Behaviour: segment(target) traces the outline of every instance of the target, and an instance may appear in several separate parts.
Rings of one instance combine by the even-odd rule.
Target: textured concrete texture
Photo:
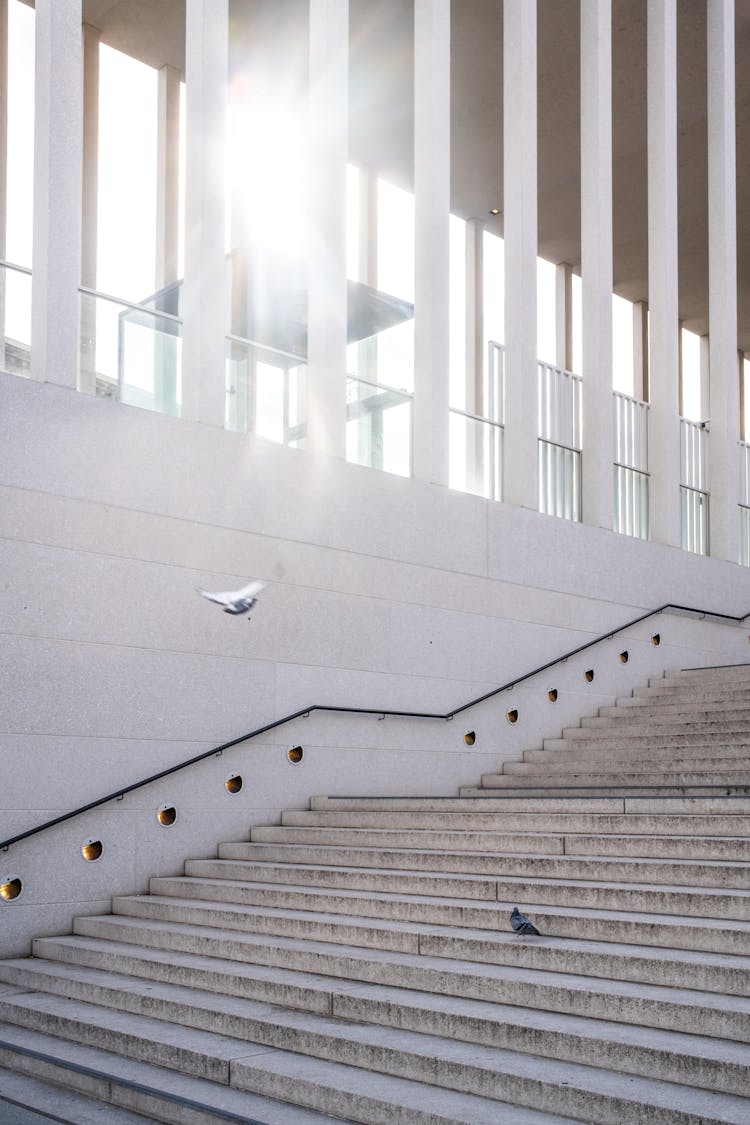
[[[153,877],[149,893],[114,897],[112,914],[80,915],[70,935],[36,939],[32,957],[0,961],[0,1065],[159,1120],[185,1123],[252,1119],[282,1125],[343,1119],[365,1125],[483,1125],[487,1122],[694,1125],[745,1125],[750,1118],[750,795],[718,795],[750,761],[731,709],[750,703],[750,667],[728,671],[732,696],[713,686],[721,672],[677,675],[607,708],[598,727],[577,727],[485,778],[472,797],[316,797],[308,810],[288,810],[279,825],[253,827],[250,840],[219,843],[215,858],[189,859],[182,875]],[[508,925],[513,904],[530,914],[541,936],[519,936]],[[658,757],[628,758],[630,729],[653,739]],[[683,760],[704,762],[715,787],[709,794],[681,770]],[[603,796],[569,793],[570,766],[603,789]],[[515,783],[536,775],[542,796],[530,795]],[[663,742],[659,720],[666,713],[677,742]],[[604,747],[580,734],[601,730]],[[671,795],[674,775],[681,776],[680,796]]]

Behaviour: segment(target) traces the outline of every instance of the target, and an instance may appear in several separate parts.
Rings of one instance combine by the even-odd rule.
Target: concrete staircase
[[[190,860],[183,876],[152,879],[151,894],[114,898],[112,915],[79,918],[71,936],[37,939],[33,958],[0,962],[0,1066],[66,1086],[148,1118],[179,1123],[234,1121],[308,1125],[336,1120],[393,1125],[596,1122],[614,1125],[750,1123],[750,666],[673,674],[482,779],[482,785],[447,798],[313,798],[310,811],[284,813],[281,826],[253,828],[250,842],[221,844],[217,858]],[[513,904],[530,915],[544,936],[519,938],[508,927]]]

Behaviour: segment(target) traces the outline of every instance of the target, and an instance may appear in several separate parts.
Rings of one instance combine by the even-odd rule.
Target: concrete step
[[[575,798],[561,798],[558,794],[535,797],[524,794],[515,797],[499,796],[480,790],[477,798],[456,796],[442,797],[391,796],[387,797],[343,797],[313,796],[310,800],[310,810],[316,812],[401,812],[408,811],[437,813],[441,818],[448,813],[459,812],[540,813],[567,813],[611,814],[632,813],[664,814],[747,815],[750,811],[750,797],[687,796],[680,799],[659,797],[629,798],[611,793],[606,797],[579,796]]]
[[[599,708],[598,717],[611,719],[616,722],[653,721],[655,725],[664,722],[713,722],[719,720],[727,723],[742,722],[750,722],[750,701],[743,699],[732,702],[720,701],[715,703],[683,700],[667,703],[652,703],[648,701],[639,701],[632,703],[603,706]]]
[[[656,770],[647,766],[640,772],[630,763],[626,769],[618,769],[616,764],[611,770],[600,769],[597,773],[590,769],[581,772],[567,771],[558,774],[551,771],[531,774],[489,773],[482,775],[481,784],[483,788],[539,788],[539,776],[547,777],[550,781],[569,786],[582,785],[604,788],[609,784],[620,786],[641,788],[645,786],[692,787],[701,788],[723,786],[742,787],[750,790],[750,771],[745,764],[735,770],[726,769],[718,770],[698,768],[684,771],[667,769]]]
[[[683,734],[688,730],[693,734],[716,736],[747,736],[750,731],[750,719],[732,716],[725,716],[723,712],[705,716],[695,715],[671,715],[649,716],[628,712],[613,716],[601,715],[584,717],[578,727],[563,728],[563,735],[569,737],[586,737],[574,732],[606,730],[621,736],[643,734],[655,739],[671,734]]]
[[[537,1055],[586,1067],[576,1075],[583,1086],[589,1077],[592,1056],[600,1067],[622,1074],[680,1082],[727,1094],[744,1095],[750,1051],[746,1045],[697,1035],[628,1027],[612,1022],[532,1011],[485,1001],[414,993],[408,990],[370,986],[333,995],[332,1016],[284,1011],[241,998],[218,996],[192,988],[136,979],[119,973],[41,962],[29,973],[31,983],[54,995],[208,1031],[229,1023],[234,1037],[248,1043],[347,1062],[409,1077],[434,1080],[425,1070],[427,1057],[451,1059],[457,1088],[472,1091],[472,1068],[478,1065],[513,1083],[512,1096],[533,1105],[536,1092],[528,1088],[529,1067],[539,1064]],[[493,1095],[509,1096],[511,1090],[498,1088]],[[479,1045],[479,1051],[467,1051],[467,1044]],[[393,1059],[397,1049],[403,1058]]]
[[[452,915],[459,925],[472,916],[466,907],[476,907],[483,901],[513,903],[517,900],[578,909],[583,908],[683,915],[750,921],[750,891],[619,883],[615,884],[593,880],[571,880],[505,875],[475,881],[465,878],[458,882],[448,876],[415,875],[409,881],[399,878],[400,888],[394,885],[393,873],[382,872],[383,878],[368,879],[357,869],[308,869],[303,872],[293,866],[277,865],[273,872],[281,877],[274,885],[264,865],[255,865],[260,878],[254,880],[245,868],[243,879],[217,878],[207,871],[193,879],[184,877],[159,877],[151,880],[152,894],[195,894],[211,901],[287,906],[296,894],[318,890],[328,896],[353,892],[365,896],[375,893],[395,899],[403,895],[421,902],[437,898],[448,908],[452,899],[461,899]]]
[[[300,865],[304,865],[304,873],[327,880],[329,874],[358,872],[377,889],[385,889],[382,878],[390,879],[389,890],[413,888],[415,878],[437,881],[439,894],[446,894],[438,884],[445,874],[459,889],[462,879],[495,875],[544,878],[613,880],[620,883],[641,882],[744,890],[750,886],[750,863],[724,861],[634,858],[625,856],[615,858],[585,855],[455,852],[371,847],[249,843],[239,842],[219,845],[219,860],[187,861],[185,872],[210,877],[256,880],[256,869],[264,864],[274,882],[279,866],[286,865],[298,879]],[[481,880],[481,897],[492,897],[490,888]]]
[[[381,1125],[389,1121],[419,1125],[482,1125],[497,1115],[523,1125],[575,1125],[571,1119],[476,1096],[460,1094],[440,1087],[276,1050],[234,1041],[237,1058],[230,1061],[231,1086],[148,1065],[137,1057],[138,1050],[148,1049],[148,1034],[158,1031],[162,1054],[172,1049],[170,1059],[180,1065],[183,1042],[200,1036],[207,1066],[211,1064],[212,1038],[222,1052],[221,1038],[139,1017],[118,1020],[104,1009],[51,999],[47,1006],[69,1036],[86,1037],[82,1014],[97,1021],[94,1029],[118,1044],[119,1054],[99,1050],[85,1042],[68,1044],[32,1029],[8,1028],[19,1041],[31,1041],[85,1060],[117,1080],[121,1072],[124,1091],[113,1092],[139,1103],[142,1111],[160,1120],[214,1125],[221,1120],[254,1125],[322,1125],[345,1120]],[[731,1112],[734,1099],[714,1095],[714,1107],[724,1106]],[[126,1084],[131,1073],[141,1089],[132,1089]],[[27,1022],[33,1021],[34,1005],[28,1004]],[[243,1055],[249,1066],[239,1067]]]
[[[128,1058],[137,1058],[156,1044],[165,1065],[182,1073],[192,1067],[227,1073],[232,1087],[292,1101],[326,1113],[334,1112],[356,1122],[401,1122],[405,1125],[485,1125],[488,1121],[509,1119],[522,1125],[573,1125],[573,1120],[622,1121],[623,1114],[638,1113],[632,1120],[647,1120],[637,1105],[645,1100],[651,1114],[664,1111],[669,1125],[686,1124],[687,1097],[681,1088],[669,1083],[605,1073],[592,1067],[531,1058],[497,1048],[472,1045],[403,1030],[384,1029],[312,1019],[305,1013],[284,1013],[284,1024],[274,1024],[272,1017],[262,1025],[276,1038],[284,1036],[297,1048],[314,1045],[320,1052],[335,1053],[335,1060],[247,1042],[162,1021],[56,997],[27,994],[17,998],[9,1013],[18,1024],[36,1030],[47,1023],[87,1046],[92,1037],[102,1038]],[[703,1113],[706,1121],[741,1122],[747,1098],[692,1089],[693,1107]],[[525,1101],[577,1112],[575,1120],[520,1104]],[[510,1092],[512,1104],[502,1099]]]
[[[713,783],[709,785],[639,784],[616,784],[611,781],[609,785],[573,784],[566,780],[544,788],[531,786],[483,788],[479,786],[460,787],[459,796],[471,798],[479,797],[483,794],[507,794],[514,799],[520,794],[543,798],[552,795],[558,798],[575,798],[585,794],[592,798],[619,792],[625,799],[644,798],[688,798],[700,796],[708,798],[718,796],[745,797],[750,795],[750,786],[735,784],[731,782]]]
[[[50,1121],[72,1125],[130,1125],[145,1125],[151,1119],[125,1109],[118,1108],[97,1098],[88,1097],[73,1090],[66,1090],[57,1085],[0,1067],[0,1121],[5,1125],[49,1125]]]
[[[700,747],[718,750],[723,747],[736,747],[741,751],[750,744],[750,738],[747,733],[723,735],[714,737],[694,732],[691,726],[676,728],[674,732],[667,733],[644,729],[642,733],[620,733],[620,729],[605,723],[599,728],[565,728],[564,737],[543,739],[543,749],[561,749],[590,751],[594,748],[654,748],[666,751],[672,748]]]
[[[646,687],[635,687],[632,695],[624,695],[621,699],[668,700],[670,696],[675,700],[682,699],[721,703],[725,700],[750,699],[750,681],[746,684],[739,683],[719,684],[700,686],[696,684],[668,683],[660,679]]]
[[[384,946],[375,945],[371,932],[363,935],[370,940],[358,946],[393,953],[420,954],[581,975],[599,975],[609,980],[630,980],[669,985],[677,983],[694,990],[710,990],[750,997],[750,958],[733,954],[679,951],[632,944],[616,944],[549,933],[531,943],[520,941],[510,928],[506,910],[501,933],[465,927],[434,926],[415,929],[398,928]],[[84,935],[133,943],[144,933],[150,940],[159,937],[166,923],[162,917],[126,916],[92,924],[76,924],[77,946],[85,945]],[[236,948],[246,948],[245,938],[235,930],[212,925],[206,910],[190,913],[189,909],[181,912],[189,921],[179,922],[186,952],[204,951],[200,926],[207,926],[212,941],[219,951],[215,956],[234,957]],[[335,923],[329,916],[322,919],[320,936],[313,936],[299,918],[296,926],[287,925],[287,934],[273,933],[272,926],[260,931],[244,928],[254,942],[266,943],[273,935],[296,942],[322,942],[329,946],[353,945],[346,940],[347,920],[340,921],[341,934],[335,934]],[[34,947],[36,957],[72,956],[64,938],[40,938]],[[298,1005],[320,1011],[318,995],[315,991],[312,997],[301,996]],[[253,989],[271,989],[276,982],[253,982]],[[0,977],[8,983],[17,983],[16,978]],[[0,974],[7,972],[7,966],[0,964]],[[224,934],[223,944],[217,935]]]
[[[130,1118],[140,1121],[157,1120],[178,1125],[217,1125],[218,1121],[247,1125],[341,1125],[341,1118],[328,1116],[198,1078],[180,1074],[102,1050],[10,1024],[0,1022],[0,1058],[12,1071],[13,1080],[24,1085],[15,1098],[35,1097],[41,1101],[40,1085],[49,1090],[49,1104],[42,1102],[49,1117],[56,1121],[68,1121],[68,1107],[72,1103],[70,1125],[91,1125],[95,1122],[118,1125]],[[90,1093],[95,1102],[74,1092]],[[91,1105],[96,1106],[96,1112],[88,1117]],[[107,1106],[102,1113],[98,1109],[103,1103]]]
[[[670,672],[663,678],[657,678],[657,682],[680,684],[697,682],[702,685],[718,683],[740,683],[750,681],[750,664],[741,664],[719,665],[713,667],[693,668],[688,668]]]
[[[513,833],[501,833],[490,831],[409,829],[271,826],[255,827],[251,833],[252,843],[302,844],[404,849],[502,854],[516,852],[524,854],[556,855],[630,856],[644,858],[706,860],[750,863],[750,818],[746,818],[745,837],[704,837],[627,833],[579,833],[529,832],[525,824],[518,826],[524,830]]]
[[[576,960],[586,970],[585,951],[575,947],[556,954],[553,939],[533,939],[542,951],[522,952],[532,941],[498,935],[493,948],[484,940],[467,938],[476,948],[510,963],[494,964],[422,952],[418,955],[384,950],[347,948],[331,943],[216,930],[206,927],[107,916],[77,919],[76,936],[66,939],[41,939],[34,945],[40,956],[53,952],[93,967],[114,968],[124,973],[180,983],[273,1003],[269,982],[277,992],[287,984],[296,997],[306,988],[311,996],[295,1005],[324,1013],[332,1011],[330,996],[348,991],[359,982],[503,1003],[750,1043],[750,1001],[749,997],[615,978],[609,979],[511,963],[525,960],[561,962]],[[624,975],[640,960],[651,962],[654,975],[669,976],[669,966],[657,971],[658,954],[640,957],[633,947],[622,946],[617,953],[590,951],[597,963],[615,968],[617,957]],[[706,981],[712,974],[739,981],[745,969],[731,976],[740,959],[727,958],[722,966],[715,954],[703,973],[700,954],[684,954],[693,978]],[[29,961],[6,963],[2,969],[8,984],[28,985]],[[430,936],[426,944],[443,951],[451,940],[456,947],[462,935]],[[1,1004],[13,1003],[6,993]],[[274,972],[258,974],[259,966]],[[171,953],[165,964],[164,951]]]
[[[604,757],[610,762],[617,761],[625,765],[629,761],[647,757],[655,763],[674,759],[710,754],[711,759],[743,759],[750,762],[750,742],[724,745],[716,743],[677,741],[658,746],[645,740],[630,741],[617,738],[579,740],[545,740],[545,748],[523,751],[523,761],[544,763],[582,761],[596,761]]]
[[[125,916],[287,936],[308,936],[314,940],[339,941],[350,945],[418,952],[420,934],[424,927],[457,927],[504,933],[514,901],[490,903],[416,896],[380,895],[257,886],[258,906],[242,903],[179,896],[180,884],[171,887],[173,894],[119,897],[113,900],[113,913]],[[527,900],[519,896],[518,902],[535,916],[538,928],[546,935],[587,940],[647,945],[657,948],[693,950],[750,956],[750,922],[709,918],[686,917],[587,909],[572,910]],[[184,890],[198,896],[204,891],[200,880],[185,880]],[[265,894],[284,905],[263,905]]]
[[[613,707],[624,717],[631,713],[635,718],[646,709],[653,709],[654,714],[671,714],[677,717],[691,713],[695,709],[703,709],[717,715],[727,713],[735,717],[735,711],[739,709],[750,710],[750,691],[728,692],[723,694],[699,692],[694,689],[685,689],[683,693],[670,692],[654,693],[653,689],[645,689],[645,692],[637,692],[632,695],[616,697],[615,702],[605,706]]]
[[[671,773],[685,774],[710,772],[722,779],[738,773],[750,774],[750,751],[735,757],[714,756],[712,751],[706,750],[704,754],[691,756],[685,751],[677,755],[664,756],[655,754],[644,757],[636,755],[625,758],[616,758],[602,752],[590,753],[585,757],[571,754],[570,759],[542,762],[525,761],[504,763],[502,769],[503,776],[546,776],[557,777],[588,770],[595,775],[611,774],[615,778],[642,774]],[[643,755],[647,751],[641,750],[638,754]]]
[[[295,810],[282,812],[282,827],[343,828],[418,831],[434,829],[437,822],[449,833],[467,832],[480,835],[487,840],[492,833],[508,834],[512,832],[539,833],[618,835],[634,834],[655,836],[684,835],[717,837],[721,834],[737,837],[750,836],[750,815],[657,814],[622,813],[618,814],[571,812],[528,813],[478,812],[443,812],[438,819],[432,811],[344,811],[321,812]]]

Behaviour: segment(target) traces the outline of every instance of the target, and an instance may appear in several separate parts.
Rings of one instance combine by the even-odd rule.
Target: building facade
[[[750,5],[744,0],[384,0],[160,0],[147,6],[122,0],[0,0],[0,84],[6,88],[0,209],[5,218],[2,493],[4,714],[0,731],[5,838],[309,705],[444,713],[666,603],[739,618],[750,610],[750,447],[745,442],[745,349],[750,349],[746,151],[750,140]],[[13,948],[130,889],[231,832],[321,792],[447,792],[665,667],[744,658],[748,632],[722,624],[694,635],[673,616],[659,629],[637,628],[627,669],[617,640],[591,682],[572,661],[569,683],[539,681],[479,709],[469,728],[316,714],[271,733],[8,849],[2,885],[21,880],[25,893],[6,905]],[[247,625],[199,599],[194,588],[231,589],[253,576],[269,583]],[[33,29],[34,114],[13,101],[14,19]],[[113,238],[137,216],[135,197],[148,187],[148,264]],[[152,97],[141,117],[126,77],[114,92],[115,54],[145,67]],[[24,158],[12,140],[19,121],[33,137],[33,200],[11,193]],[[113,178],[106,153],[126,149],[128,112],[153,158],[134,158]],[[32,232],[27,262],[8,253],[20,214]],[[94,864],[82,853],[92,840],[104,845]],[[698,351],[689,371],[685,330]]]

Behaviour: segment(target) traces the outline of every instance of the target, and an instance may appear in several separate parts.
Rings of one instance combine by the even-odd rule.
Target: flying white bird
[[[250,610],[257,600],[257,595],[266,585],[264,581],[254,580],[237,591],[212,593],[199,588],[198,592],[207,599],[221,605],[225,612],[235,615],[242,614]]]

